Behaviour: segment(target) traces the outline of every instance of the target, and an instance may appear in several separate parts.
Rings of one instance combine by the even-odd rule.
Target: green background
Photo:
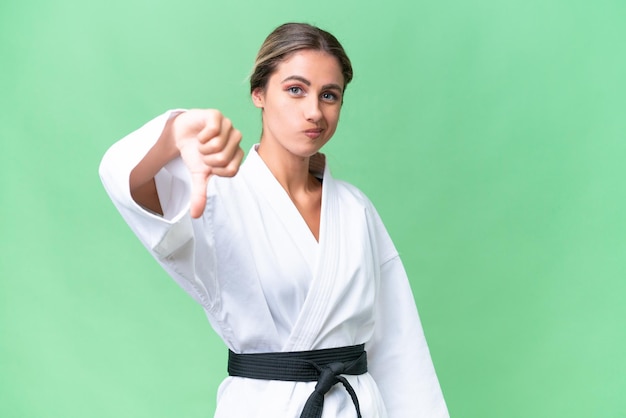
[[[250,102],[246,79],[261,41],[275,26],[286,21],[306,21],[330,30],[343,42],[355,66],[355,80],[348,88],[340,128],[326,150],[336,176],[360,186],[376,204],[406,264],[445,397],[453,417],[626,417],[626,219],[626,142],[626,4],[621,0],[547,0],[338,1],[124,1],[92,2],[66,0],[21,2],[10,0],[0,4],[0,394],[0,417],[212,417],[217,386],[225,374],[225,348],[213,333],[201,310],[156,264],[119,217],[100,184],[96,171],[102,154],[114,141],[170,107],[217,107],[227,114],[245,135],[245,150],[260,137],[260,115]]]

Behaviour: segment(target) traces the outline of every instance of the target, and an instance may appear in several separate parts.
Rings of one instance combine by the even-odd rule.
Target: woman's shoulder
[[[345,180],[333,179],[334,187],[339,198],[344,203],[349,203],[364,208],[368,212],[375,213],[376,211],[374,206],[371,200],[361,188]]]
[[[357,186],[345,180],[339,179],[333,179],[336,188],[339,193],[348,195],[360,201],[366,202],[370,201],[366,194]]]

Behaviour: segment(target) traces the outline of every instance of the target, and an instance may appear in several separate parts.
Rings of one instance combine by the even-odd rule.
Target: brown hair
[[[286,23],[276,28],[264,41],[257,55],[253,71],[250,80],[251,94],[256,88],[264,89],[270,77],[275,71],[277,66],[290,55],[298,51],[306,49],[323,51],[335,57],[339,62],[344,79],[344,91],[353,76],[351,63],[341,44],[332,34],[314,26],[303,23]]]

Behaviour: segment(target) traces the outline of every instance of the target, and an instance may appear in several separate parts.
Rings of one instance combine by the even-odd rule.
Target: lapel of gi
[[[319,250],[316,267],[313,273],[313,280],[305,301],[283,351],[300,351],[312,349],[322,330],[331,303],[335,277],[337,271],[340,258],[338,242],[340,237],[339,202],[335,185],[327,165],[324,169],[320,226],[319,241]]]
[[[293,239],[291,243],[296,246],[303,257],[307,262],[312,276],[317,262],[316,260],[318,252],[318,243],[300,214],[288,195],[263,161],[254,148],[250,152],[246,164],[251,164],[251,170],[246,173],[247,180],[250,185],[257,190],[254,191],[260,198],[265,199],[274,212],[279,215],[285,230],[289,231]]]

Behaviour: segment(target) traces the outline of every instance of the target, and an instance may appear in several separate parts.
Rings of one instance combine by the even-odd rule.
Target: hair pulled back
[[[353,72],[350,60],[338,40],[330,33],[314,26],[304,23],[287,23],[278,27],[270,33],[263,43],[257,55],[250,80],[251,94],[256,88],[264,89],[270,77],[275,71],[278,65],[292,54],[301,50],[313,50],[325,52],[335,57],[339,62],[344,79],[344,91],[353,76]]]

